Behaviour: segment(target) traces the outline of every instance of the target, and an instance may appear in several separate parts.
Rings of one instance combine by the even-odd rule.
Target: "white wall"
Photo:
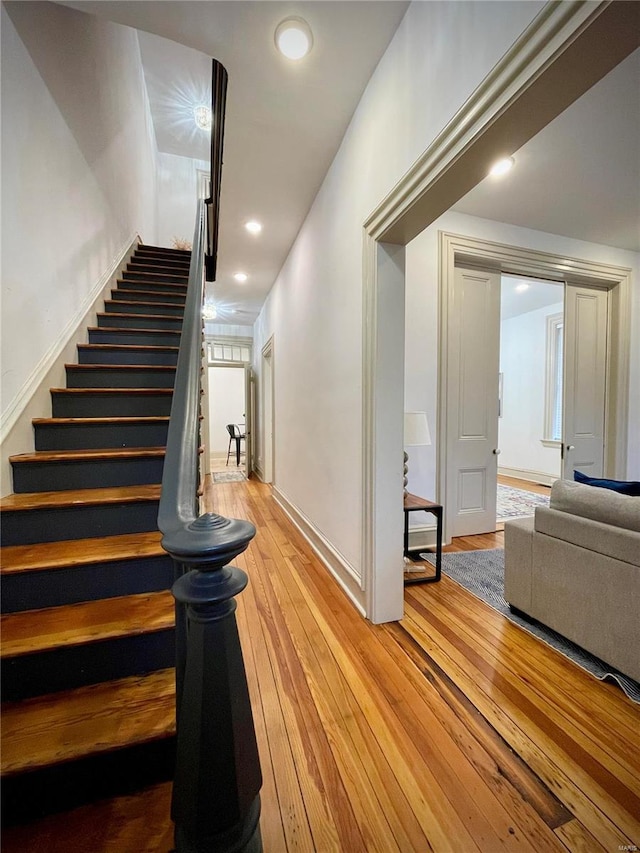
[[[557,477],[561,475],[560,448],[544,446],[540,440],[545,438],[544,431],[547,360],[547,317],[563,312],[563,301],[555,305],[542,308],[504,320],[501,324],[500,355],[500,370],[503,374],[503,411],[499,423],[500,467]]]
[[[438,231],[446,231],[499,243],[632,268],[632,297],[628,459],[626,475],[631,479],[640,479],[640,395],[637,390],[640,386],[640,254],[596,244],[588,243],[483,219],[450,212],[442,216],[406,247],[406,283],[405,400],[407,410],[427,411],[433,444],[427,448],[416,448],[420,453],[420,467],[411,464],[409,484],[410,490],[429,498],[436,494],[438,340]],[[505,464],[501,455],[500,464]]]
[[[230,437],[225,425],[232,423],[242,426],[245,422],[245,368],[208,367],[209,393],[209,412],[210,450],[211,454],[227,452]],[[235,453],[235,442],[231,447]]]
[[[336,556],[357,576],[361,575],[362,504],[362,232],[363,221],[437,135],[540,9],[542,2],[412,3],[365,91],[340,148],[255,326],[255,368],[259,374],[261,348],[273,332],[276,341],[275,370],[277,487],[287,500],[331,545]],[[432,346],[421,328],[420,339]]]
[[[138,233],[148,243],[156,240],[156,147],[145,88],[136,31],[55,4],[34,2],[2,4],[2,395],[3,439],[19,416],[38,383],[105,283],[107,275]]]
[[[159,152],[158,157],[158,244],[169,247],[174,246],[174,238],[183,239],[192,242],[195,227],[196,205],[198,197],[198,170],[208,172],[210,166],[206,161]]]

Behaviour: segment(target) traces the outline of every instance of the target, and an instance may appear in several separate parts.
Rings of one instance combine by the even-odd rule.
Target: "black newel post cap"
[[[205,564],[210,564],[210,568],[214,570],[225,565],[246,550],[249,543],[256,533],[256,527],[246,520],[231,519],[212,513],[206,513],[193,521],[166,533],[162,540],[163,547],[179,562],[200,566],[201,570],[206,571]]]

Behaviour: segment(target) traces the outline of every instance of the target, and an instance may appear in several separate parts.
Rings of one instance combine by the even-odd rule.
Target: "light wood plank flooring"
[[[406,588],[406,616],[400,623],[373,626],[361,618],[272,499],[269,487],[254,481],[216,485],[207,491],[211,508],[225,515],[252,519],[259,535],[238,562],[250,575],[249,587],[239,598],[238,616],[264,776],[261,824],[265,853],[312,851],[399,853],[529,851],[616,851],[640,844],[640,711],[617,688],[600,684],[444,576],[440,584]],[[172,848],[168,816],[169,786],[163,785],[137,796],[79,809],[75,813],[5,833],[3,851],[119,853],[166,852]],[[500,547],[502,534],[481,537],[480,547]],[[474,536],[449,547],[467,549],[477,547]]]

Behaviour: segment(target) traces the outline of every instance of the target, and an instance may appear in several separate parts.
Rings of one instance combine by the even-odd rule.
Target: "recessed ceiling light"
[[[203,105],[199,105],[194,108],[194,117],[196,125],[199,129],[206,130],[210,130],[212,126],[212,115],[210,107]]]
[[[275,42],[278,49],[286,58],[293,60],[297,60],[301,59],[309,53],[313,44],[313,39],[310,27],[303,19],[295,17],[291,17],[282,21],[275,30]]]
[[[246,282],[248,276],[246,273],[242,272],[238,272],[234,274],[234,279],[239,282],[242,283]]]
[[[245,223],[245,228],[251,233],[255,235],[259,234],[262,229],[262,225],[258,222],[254,220]]]
[[[495,162],[492,166],[489,173],[493,177],[500,177],[508,173],[513,166],[515,162],[513,157],[506,157],[508,158],[503,158]]]
[[[516,292],[523,292],[529,289],[529,284],[525,283],[520,283],[515,287]]]

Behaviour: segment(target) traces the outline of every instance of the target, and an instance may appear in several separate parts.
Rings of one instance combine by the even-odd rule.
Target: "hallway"
[[[228,516],[246,517],[256,523],[259,533],[237,563],[250,574],[249,588],[238,598],[238,616],[264,776],[261,825],[265,852],[306,851],[422,853],[426,851],[585,851],[616,850],[640,839],[640,758],[637,735],[640,712],[614,687],[601,684],[490,609],[445,576],[440,583],[406,590],[406,615],[401,623],[373,626],[358,615],[299,534],[271,498],[270,487],[253,481],[208,486],[208,508]],[[72,815],[49,818],[39,826],[5,832],[3,850],[12,853],[41,849],[51,853],[134,853],[169,852],[172,843],[168,814],[168,784],[142,795],[80,809]],[[453,547],[473,548],[472,538]]]

